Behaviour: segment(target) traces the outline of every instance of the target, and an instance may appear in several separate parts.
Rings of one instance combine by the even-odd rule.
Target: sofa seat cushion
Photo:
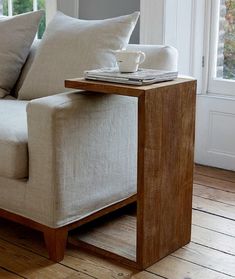
[[[27,126],[26,107],[27,103],[26,101],[12,100],[4,100],[0,100],[0,176],[10,178],[16,178],[14,179],[24,178],[28,176],[28,145]]]

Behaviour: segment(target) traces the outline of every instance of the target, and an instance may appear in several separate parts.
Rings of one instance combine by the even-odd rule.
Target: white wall
[[[55,14],[57,10],[57,0],[46,0],[46,24],[48,24],[51,20]]]
[[[140,18],[140,43],[145,44],[162,44],[164,36],[164,0],[140,0],[140,9],[141,13]]]
[[[175,46],[179,52],[179,73],[187,75],[192,75],[191,61],[192,49],[193,49],[192,45],[193,41],[191,40],[193,28],[193,21],[194,17],[192,16],[193,0],[166,0],[165,3],[165,32],[164,43]]]

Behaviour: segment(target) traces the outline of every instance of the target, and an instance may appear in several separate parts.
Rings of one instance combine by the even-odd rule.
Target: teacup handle
[[[140,52],[140,60],[139,64],[142,64],[145,60],[146,56],[144,52],[140,51],[139,54]]]

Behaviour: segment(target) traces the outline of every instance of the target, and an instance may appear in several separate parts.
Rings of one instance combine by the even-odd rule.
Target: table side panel
[[[139,100],[139,123],[138,128],[139,146],[138,150],[139,154],[138,159],[138,211],[137,260],[139,265],[145,268],[172,252],[186,244],[190,241],[191,227],[192,199],[193,171],[194,147],[195,121],[196,81],[187,81],[189,82],[153,89],[145,93],[145,96]]]

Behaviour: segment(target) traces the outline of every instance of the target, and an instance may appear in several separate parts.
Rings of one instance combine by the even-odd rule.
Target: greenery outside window
[[[45,10],[45,0],[0,0],[0,7],[2,3],[2,11],[3,15],[7,16],[10,15],[15,15],[32,11],[39,10]],[[46,24],[45,15],[44,15],[40,23],[38,31],[38,38],[41,38],[44,32]]]
[[[211,29],[210,44],[209,69],[208,92],[215,94],[231,95],[235,96],[235,0],[211,0]]]
[[[220,19],[219,34],[218,45],[217,66],[217,76],[226,79],[231,79],[235,80],[235,0],[227,0],[225,1],[221,1],[220,6]]]

